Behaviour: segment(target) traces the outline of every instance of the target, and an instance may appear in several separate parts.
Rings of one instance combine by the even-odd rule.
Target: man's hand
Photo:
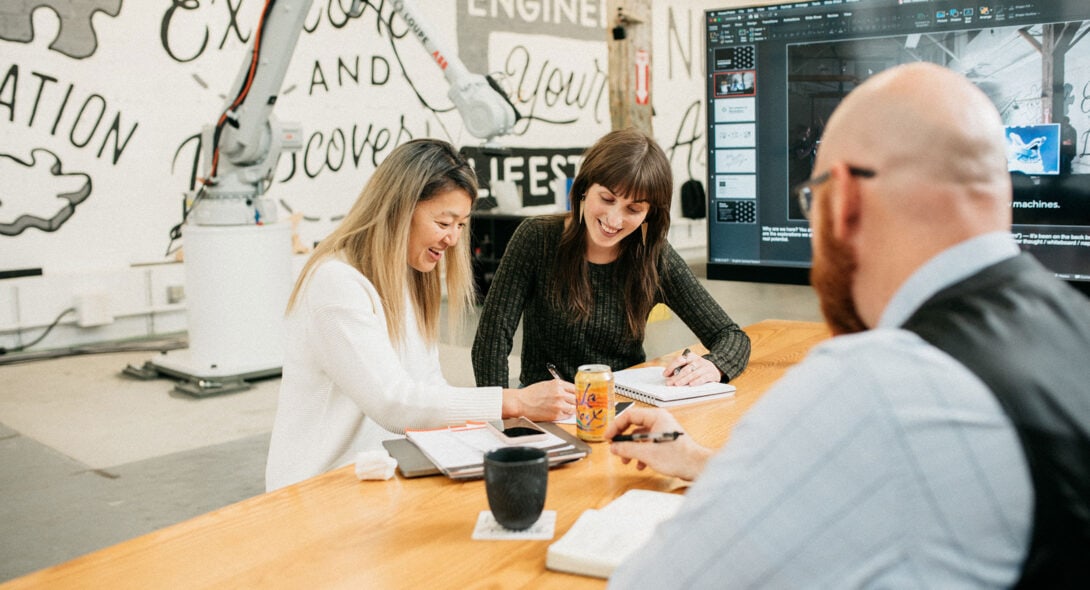
[[[620,457],[623,463],[627,464],[633,460],[637,460],[637,470],[649,467],[663,474],[693,481],[699,475],[714,451],[702,446],[688,436],[682,436],[673,441],[660,443],[644,442],[619,442],[611,443],[611,452]],[[623,433],[631,427],[633,433],[649,433],[654,434],[673,431],[684,432],[677,420],[665,409],[631,408],[615,418],[605,432],[605,437],[608,441],[615,435]]]

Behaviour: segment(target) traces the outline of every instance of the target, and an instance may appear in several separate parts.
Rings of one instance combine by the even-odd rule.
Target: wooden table
[[[602,580],[548,571],[545,567],[546,547],[553,541],[473,541],[471,535],[479,512],[488,508],[482,481],[455,482],[443,477],[360,482],[351,465],[280,490],[252,498],[2,584],[4,590],[19,588],[332,588],[603,588]],[[801,359],[812,346],[830,335],[822,323],[769,320],[745,328],[754,343],[749,368],[734,381],[739,390],[733,399],[675,408],[674,413],[693,436],[708,446],[722,445],[736,421],[787,368]],[[671,490],[676,480],[621,464],[603,444],[594,444],[590,457],[551,471],[545,510],[557,510],[556,539],[563,535],[585,509],[602,507],[629,489]],[[675,355],[667,355],[647,363],[663,365]]]

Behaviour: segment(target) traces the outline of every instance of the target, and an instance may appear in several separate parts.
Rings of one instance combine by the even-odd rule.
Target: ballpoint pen
[[[555,366],[551,363],[546,363],[546,367],[549,372],[555,379],[563,381],[563,379],[558,372]]]
[[[613,442],[651,442],[656,443],[673,441],[684,434],[683,432],[673,431],[674,432],[652,433],[639,433],[615,435],[611,440]]]
[[[689,348],[685,348],[681,355],[684,358],[688,356],[691,352]],[[680,373],[682,366],[680,366],[675,368],[672,374],[674,377]]]

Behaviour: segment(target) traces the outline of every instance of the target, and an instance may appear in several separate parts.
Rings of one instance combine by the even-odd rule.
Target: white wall
[[[171,3],[110,0],[74,0],[71,16],[61,19],[44,6],[27,15],[20,4],[0,8],[0,271],[41,267],[44,276],[0,280],[0,346],[13,347],[32,339],[62,311],[76,305],[114,320],[98,327],[80,327],[72,313],[38,349],[178,332],[185,329],[185,302],[169,302],[168,289],[185,285],[183,266],[166,255],[169,229],[181,220],[182,194],[192,185],[197,133],[218,116],[254,29],[260,1]],[[278,118],[303,124],[306,149],[282,160],[270,193],[288,209],[306,216],[297,230],[305,244],[323,237],[352,202],[373,168],[396,145],[413,137],[439,137],[460,145],[476,145],[451,106],[440,70],[383,1],[368,5],[361,18],[349,19],[335,9],[339,2],[314,2],[276,107]],[[513,148],[584,148],[609,129],[606,45],[610,26],[603,0],[459,0],[420,2],[437,33],[458,51],[472,71],[495,73],[526,119],[502,143]],[[673,161],[677,183],[705,176],[703,10],[731,3],[681,0],[653,5],[652,93],[655,134]],[[681,220],[677,203],[672,241],[688,256],[702,256],[706,238],[704,221]],[[576,7],[575,20],[559,8]]]

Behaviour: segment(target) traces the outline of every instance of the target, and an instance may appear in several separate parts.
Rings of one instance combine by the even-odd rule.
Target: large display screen
[[[807,284],[811,257],[809,227],[789,189],[810,176],[825,121],[847,93],[876,73],[900,64],[919,61],[934,62],[964,74],[992,99],[1006,126],[1009,168],[1014,188],[1012,234],[1022,248],[1079,289],[1090,294],[1090,0],[816,0],[784,4],[710,10],[705,13],[708,123],[708,278],[716,279]]]

